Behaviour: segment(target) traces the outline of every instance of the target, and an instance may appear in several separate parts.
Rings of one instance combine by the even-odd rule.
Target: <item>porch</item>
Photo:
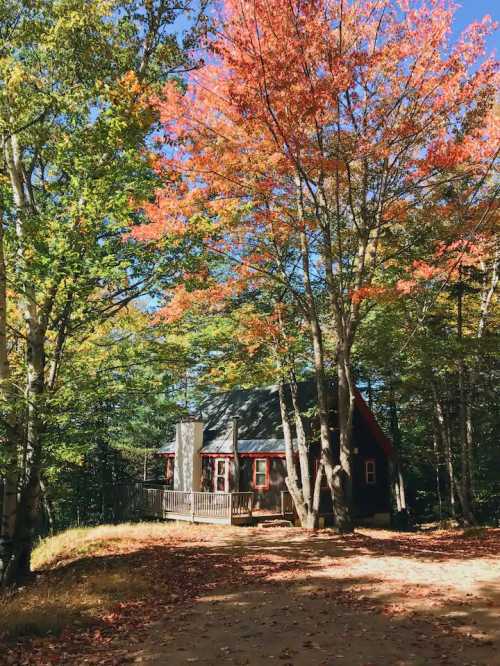
[[[144,517],[215,524],[236,525],[252,524],[253,520],[253,492],[190,492],[169,490],[157,488],[143,488],[142,507],[142,513]]]

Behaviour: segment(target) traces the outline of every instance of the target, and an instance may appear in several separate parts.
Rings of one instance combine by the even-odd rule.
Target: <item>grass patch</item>
[[[179,542],[199,541],[201,533],[212,530],[183,523],[136,523],[71,529],[40,542],[33,552],[32,567],[38,574],[37,580],[32,584],[0,597],[0,639],[10,639],[61,634],[62,629],[70,627],[77,628],[97,623],[117,603],[137,600],[154,590],[155,582],[154,575],[142,563],[141,559],[147,549]]]
[[[106,525],[95,527],[70,529],[41,541],[34,550],[32,558],[32,566],[35,571],[55,566],[59,563],[85,556],[96,556],[105,552],[110,549],[120,549],[154,540],[159,540],[173,536],[180,528],[174,524],[158,523],[131,523],[118,525]],[[182,526],[182,531],[187,533],[191,525]]]

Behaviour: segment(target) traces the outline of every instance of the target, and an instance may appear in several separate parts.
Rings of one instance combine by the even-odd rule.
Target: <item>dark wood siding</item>
[[[286,465],[285,461],[282,457],[274,456],[267,456],[269,475],[269,486],[266,490],[262,489],[256,489],[254,486],[254,457],[249,457],[241,456],[240,461],[240,468],[241,472],[240,481],[240,490],[243,492],[250,491],[254,491],[254,507],[259,510],[265,509],[270,511],[277,512],[281,511],[281,491],[286,489],[285,479],[286,473]]]
[[[390,492],[388,460],[383,450],[375,440],[365,421],[360,418],[358,413],[355,413],[354,428],[354,447],[358,448],[358,453],[353,455],[353,465],[354,511],[356,517],[367,517],[377,513],[390,512]],[[365,464],[367,460],[374,460],[376,479],[374,484],[368,484],[365,477]]]

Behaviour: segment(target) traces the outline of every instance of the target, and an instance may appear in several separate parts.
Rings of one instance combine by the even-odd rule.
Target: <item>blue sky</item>
[[[474,21],[482,19],[485,15],[489,15],[495,20],[500,23],[500,0],[457,0],[460,6],[455,15],[454,30],[456,37],[468,25]],[[488,42],[488,51],[495,49],[498,53],[500,44],[500,30],[497,30],[496,34],[492,35]],[[186,25],[185,19],[181,18],[176,24],[177,29],[185,29]],[[197,0],[194,6],[198,6]]]
[[[499,0],[462,0],[461,6],[457,11],[455,15],[455,31],[458,35],[468,24],[479,19],[488,14],[496,21],[500,23],[500,4]],[[495,49],[497,52],[500,44],[500,32],[498,29],[495,34],[490,37],[488,44],[489,50]]]

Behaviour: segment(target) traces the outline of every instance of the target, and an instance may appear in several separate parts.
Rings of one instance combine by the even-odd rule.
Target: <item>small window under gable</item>
[[[375,460],[371,459],[365,461],[365,481],[367,485],[376,485],[376,465]]]

